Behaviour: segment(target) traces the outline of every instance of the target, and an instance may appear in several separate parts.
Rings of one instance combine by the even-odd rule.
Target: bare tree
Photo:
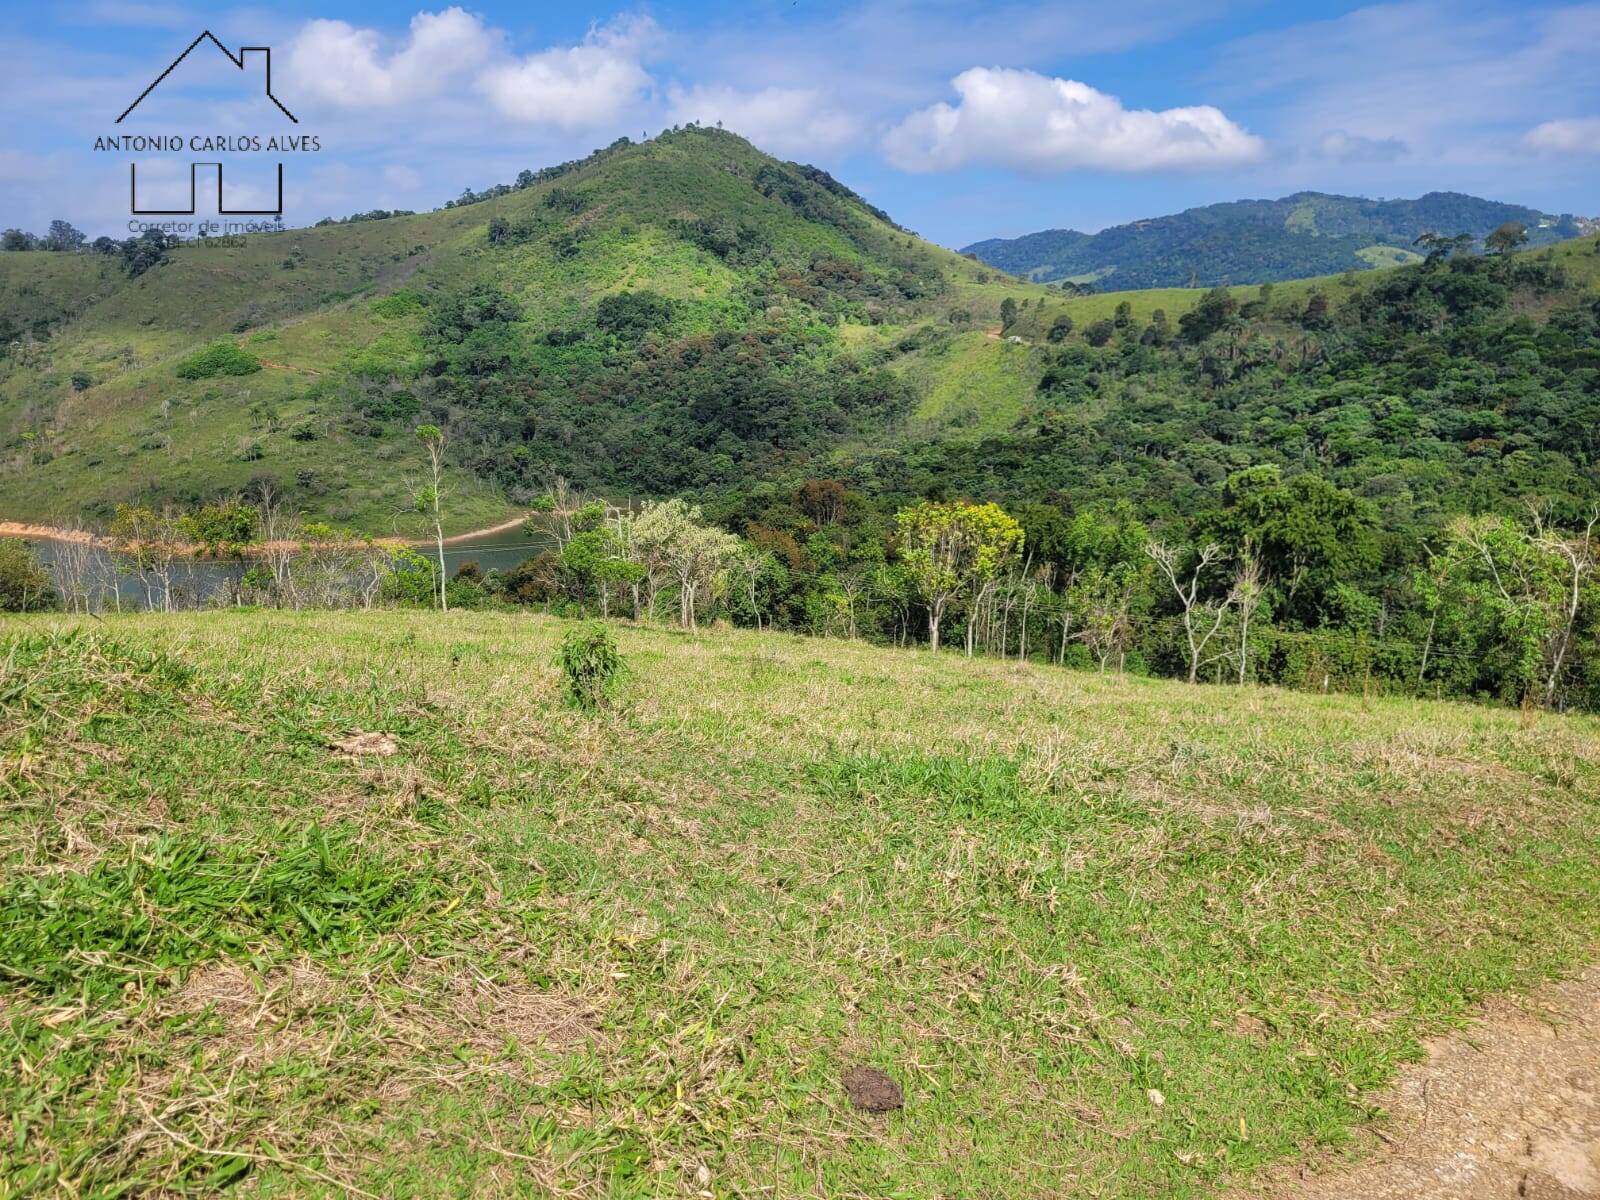
[[[289,589],[289,570],[296,553],[297,543],[302,539],[303,523],[299,515],[285,510],[282,497],[268,480],[262,480],[257,485],[256,505],[261,533],[261,553],[273,577],[274,603],[281,604]]]
[[[1219,603],[1202,602],[1200,595],[1205,575],[1223,556],[1219,545],[1208,544],[1193,552],[1194,566],[1185,579],[1182,568],[1191,553],[1185,549],[1173,547],[1157,539],[1146,544],[1145,550],[1167,580],[1182,607],[1182,623],[1187,645],[1188,683],[1196,683],[1205,649],[1221,628],[1228,609],[1234,598],[1232,592]]]
[[[137,574],[144,589],[147,609],[171,612],[174,604],[173,578],[175,562],[180,550],[180,538],[175,520],[167,513],[158,513],[146,506],[120,505],[110,530],[116,556]]]
[[[90,612],[95,560],[102,553],[80,527],[73,523],[68,526],[66,535],[54,545],[52,566],[56,584],[64,605],[69,612]]]
[[[1241,553],[1230,595],[1239,615],[1238,681],[1241,685],[1246,682],[1248,670],[1250,625],[1253,615],[1260,606],[1265,590],[1265,581],[1261,562],[1251,546],[1246,545]]]
[[[761,574],[771,563],[773,557],[768,553],[749,546],[740,550],[734,564],[745,585],[747,595],[758,632],[762,627],[762,617],[758,599],[758,587]]]
[[[431,514],[435,535],[438,571],[438,598],[441,611],[448,611],[447,586],[442,525],[442,475],[443,455],[446,444],[446,435],[439,426],[429,424],[418,427],[416,434],[428,453],[430,476],[429,482],[415,492],[417,510]]]
[[[544,513],[542,522],[556,542],[557,553],[561,552],[577,531],[574,524],[577,514],[585,507],[586,501],[583,492],[564,477],[558,475],[553,479],[548,490],[550,509]]]
[[[104,610],[108,597],[115,610],[120,613],[122,606],[121,586],[122,578],[117,559],[111,551],[103,547],[98,549],[91,560],[91,570],[95,592],[98,598],[99,607]]]
[[[1600,523],[1600,505],[1592,511],[1581,535],[1566,535],[1549,524],[1547,514],[1542,507],[1531,508],[1534,528],[1533,539],[1536,546],[1561,565],[1561,593],[1558,629],[1554,638],[1544,693],[1545,707],[1553,706],[1560,679],[1573,641],[1585,583],[1596,570],[1597,562],[1596,528]]]

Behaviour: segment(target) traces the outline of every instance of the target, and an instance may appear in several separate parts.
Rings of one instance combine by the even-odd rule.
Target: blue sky
[[[1600,216],[1600,4],[1519,5],[1424,0],[1368,5],[1129,1],[1099,4],[803,3],[588,5],[297,3],[229,8],[162,0],[94,0],[45,6],[8,3],[0,37],[0,225],[39,229],[59,215],[92,232],[122,233],[128,220],[127,155],[93,152],[95,136],[123,132],[315,134],[322,149],[286,162],[286,219],[295,224],[374,207],[431,208],[457,193],[682,121],[720,121],[776,154],[825,166],[911,228],[948,245],[1051,227],[1090,229],[1209,202],[1314,189],[1385,197],[1455,189],[1553,210]],[[275,93],[301,118],[298,128],[261,111],[245,77],[214,53],[196,57],[121,127],[114,117],[197,32],[209,26],[227,46],[272,45]],[[230,205],[261,198],[275,155],[230,159]],[[186,190],[187,155],[139,157],[141,188]]]

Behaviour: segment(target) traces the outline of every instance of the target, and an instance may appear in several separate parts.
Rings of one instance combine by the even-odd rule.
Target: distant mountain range
[[[1421,233],[1470,233],[1480,238],[1509,220],[1525,224],[1531,245],[1548,244],[1592,232],[1596,222],[1450,192],[1432,192],[1416,199],[1375,200],[1303,191],[1277,200],[1244,200],[1195,208],[1177,214],[1136,221],[1091,234],[1065,229],[1048,230],[1011,239],[993,238],[964,247],[961,251],[1006,272],[1040,282],[1090,284],[1106,290],[1256,283],[1335,273],[1415,260],[1414,241]]]

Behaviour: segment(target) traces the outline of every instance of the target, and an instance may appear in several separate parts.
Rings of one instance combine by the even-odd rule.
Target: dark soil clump
[[[868,1112],[879,1113],[900,1109],[904,1102],[902,1090],[888,1074],[874,1067],[860,1066],[851,1069],[843,1075],[842,1082],[851,1103],[857,1109]]]

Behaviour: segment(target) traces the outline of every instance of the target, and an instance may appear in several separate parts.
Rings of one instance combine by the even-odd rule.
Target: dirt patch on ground
[[[357,732],[341,739],[334,739],[329,746],[339,753],[352,757],[373,756],[387,757],[399,752],[399,744],[392,734],[378,732]]]
[[[263,974],[245,966],[226,961],[206,964],[191,970],[182,983],[157,1003],[154,1016],[159,1019],[186,1017],[199,1019],[197,1029],[211,1055],[254,1067],[315,1046],[317,1036],[308,1020],[315,1011],[332,1003],[337,989],[320,970],[307,963],[283,966]]]
[[[503,1060],[511,1043],[523,1052],[564,1051],[599,1041],[600,1014],[598,1005],[582,995],[560,988],[544,989],[519,982],[491,980],[475,974],[458,974],[427,965],[414,969],[402,984],[408,1000],[389,1014],[389,1022],[404,1042],[436,1048],[467,1049],[488,1060]]]
[[[1576,1200],[1600,1197],[1600,967],[1591,968],[1576,980],[1547,987],[1521,1003],[1498,1000],[1486,1005],[1479,1021],[1461,1033],[1429,1043],[1427,1061],[1405,1070],[1397,1083],[1379,1099],[1392,1118],[1377,1130],[1381,1147],[1360,1166],[1274,1178],[1246,1194],[1284,1200]]]

